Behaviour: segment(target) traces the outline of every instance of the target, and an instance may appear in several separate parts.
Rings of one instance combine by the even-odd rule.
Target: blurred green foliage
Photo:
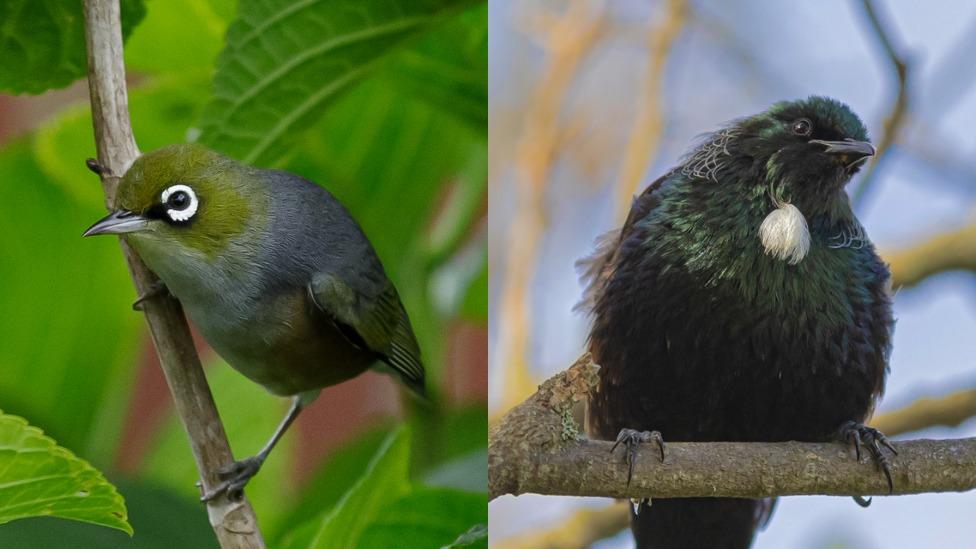
[[[0,62],[0,90],[18,93],[39,93],[51,88],[60,88],[85,75],[87,66],[82,8],[82,2],[70,0],[4,0],[0,5]],[[121,12],[123,36],[128,36],[145,15],[145,9],[142,0],[121,0]]]
[[[170,143],[198,139],[220,151],[262,166],[284,168],[325,185],[350,208],[376,247],[414,322],[433,386],[443,378],[446,327],[460,317],[483,324],[487,315],[487,264],[484,240],[477,230],[487,196],[487,4],[468,0],[347,0],[327,2],[228,0],[123,1],[126,28],[134,27],[126,48],[132,122],[141,149],[151,150]],[[183,429],[170,411],[135,479],[112,472],[137,366],[147,344],[140,317],[128,308],[135,296],[116,243],[109,239],[80,240],[81,230],[105,213],[100,187],[82,163],[95,152],[87,103],[59,111],[29,135],[0,147],[0,174],[8,199],[0,203],[0,370],[0,405],[26,418],[113,478],[126,498],[135,536],[47,518],[21,520],[0,527],[0,547],[61,547],[66,538],[86,547],[214,547],[215,542],[193,484],[197,476]],[[384,547],[392,540],[417,544],[486,543],[477,525],[486,523],[486,412],[481,406],[414,416],[403,429],[386,422],[332,454],[304,487],[294,484],[294,433],[286,438],[247,490],[271,547],[302,532],[339,531],[366,546]],[[0,5],[0,89],[35,92],[67,84],[85,73],[79,2],[7,2]],[[207,372],[233,447],[240,456],[259,449],[286,405],[218,361]],[[38,14],[38,33],[26,32],[23,23]],[[409,432],[424,442],[411,448]]]

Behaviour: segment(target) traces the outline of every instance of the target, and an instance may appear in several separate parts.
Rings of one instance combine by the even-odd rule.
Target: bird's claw
[[[856,495],[851,497],[860,507],[864,508],[868,508],[872,502],[872,498],[865,498],[862,496]]]
[[[639,516],[641,509],[645,504],[649,506],[651,503],[651,498],[630,498],[630,502],[632,507],[632,511],[635,516]]]
[[[857,461],[861,462],[861,446],[865,447],[871,454],[875,462],[884,472],[889,488],[889,493],[893,492],[893,481],[891,471],[891,462],[889,456],[885,454],[884,447],[896,456],[897,452],[885,435],[878,430],[854,421],[849,421],[841,428],[841,435],[845,441],[851,443],[854,447]],[[859,505],[866,507],[870,500],[855,498]]]
[[[203,493],[200,500],[207,503],[225,493],[230,500],[239,501],[243,496],[243,489],[252,477],[256,475],[264,462],[258,455],[243,460],[233,462],[217,471],[217,475],[221,482],[212,489]]]
[[[613,453],[620,444],[626,445],[626,457],[628,465],[628,486],[632,478],[634,467],[636,461],[638,445],[642,443],[655,443],[659,450],[662,463],[665,458],[665,444],[661,433],[657,431],[640,431],[624,428],[619,433],[610,451]]]

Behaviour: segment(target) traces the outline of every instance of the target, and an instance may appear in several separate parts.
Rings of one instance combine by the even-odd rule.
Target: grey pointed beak
[[[139,231],[144,229],[148,226],[149,220],[143,216],[127,210],[118,210],[108,215],[95,223],[84,232],[83,237],[104,234],[121,234]]]
[[[825,152],[829,154],[835,154],[845,156],[850,159],[847,163],[850,165],[858,162],[876,154],[876,149],[871,143],[864,141],[860,141],[848,138],[841,141],[813,140],[809,141],[809,143],[821,145],[826,147]]]

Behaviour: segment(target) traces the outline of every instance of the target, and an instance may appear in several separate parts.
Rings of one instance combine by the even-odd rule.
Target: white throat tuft
[[[785,202],[780,202],[774,199],[774,203],[777,207],[764,220],[759,229],[759,235],[766,253],[785,261],[792,265],[799,263],[807,254],[810,248],[810,235],[806,219],[797,207]]]

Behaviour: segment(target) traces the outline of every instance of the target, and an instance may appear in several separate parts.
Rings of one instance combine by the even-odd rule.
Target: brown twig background
[[[873,35],[883,48],[885,55],[897,82],[897,93],[889,113],[885,118],[882,135],[876,143],[877,153],[869,165],[863,177],[853,193],[852,199],[855,204],[862,202],[868,190],[874,184],[876,171],[886,157],[892,144],[897,141],[909,107],[909,80],[910,68],[907,60],[898,50],[894,44],[893,31],[879,13],[879,7],[871,0],[861,0],[861,5]]]
[[[664,127],[662,100],[661,96],[664,71],[673,43],[683,29],[688,9],[686,0],[668,0],[666,14],[660,22],[652,25],[647,34],[648,64],[644,73],[640,91],[637,95],[637,111],[623,157],[620,178],[616,188],[616,212],[614,218],[622,223],[629,212],[634,195],[639,193],[639,187],[646,179],[646,171],[653,162]]]
[[[517,209],[509,231],[501,313],[503,319],[495,350],[505,368],[505,387],[502,408],[510,407],[529,394],[534,386],[529,370],[528,355],[531,327],[529,309],[531,305],[531,286],[540,245],[547,222],[546,193],[551,168],[557,153],[560,130],[559,117],[565,96],[581,61],[599,34],[602,26],[602,3],[594,6],[576,2],[564,15],[533,22],[545,26],[543,46],[548,54],[547,67],[536,93],[530,101],[524,132],[517,149],[517,164],[520,182],[518,186]]]

